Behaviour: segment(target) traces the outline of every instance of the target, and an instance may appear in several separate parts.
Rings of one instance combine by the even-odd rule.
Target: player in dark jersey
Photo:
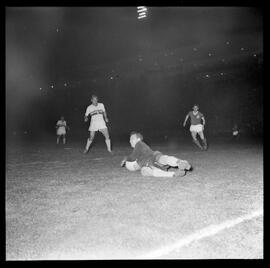
[[[121,163],[122,168],[124,165],[130,171],[142,170],[140,171],[143,176],[166,177],[184,176],[187,171],[191,171],[192,169],[191,165],[186,161],[173,156],[165,155],[158,151],[153,151],[147,144],[143,142],[143,135],[137,132],[132,132],[130,135],[130,143],[132,148],[134,148],[133,152],[129,156],[124,158]],[[175,171],[168,171],[167,168],[172,167],[179,168]]]
[[[193,141],[201,150],[207,150],[207,143],[204,133],[205,119],[204,115],[200,112],[199,111],[199,106],[195,104],[193,107],[193,111],[190,111],[186,116],[183,124],[184,128],[189,117],[191,121],[190,130]],[[203,143],[203,145],[202,147],[197,137],[197,135],[198,133]]]

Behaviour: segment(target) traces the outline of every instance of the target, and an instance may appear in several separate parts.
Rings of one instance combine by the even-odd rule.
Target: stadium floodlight
[[[142,15],[144,16],[139,16],[138,19],[146,18],[146,15]]]
[[[137,9],[138,17],[136,18],[140,19],[148,17],[147,16],[147,8],[144,6],[138,6]]]

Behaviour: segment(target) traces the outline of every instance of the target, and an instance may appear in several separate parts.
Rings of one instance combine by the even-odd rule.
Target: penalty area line
[[[159,248],[161,249],[154,250],[150,252],[139,257],[138,259],[152,259],[156,258],[161,257],[172,252],[181,248],[195,241],[198,241],[202,239],[207,237],[212,236],[228,228],[230,228],[245,221],[253,219],[263,215],[263,210],[261,209],[240,217],[239,217],[235,219],[226,221],[220,224],[211,225],[183,238],[176,242],[170,245]]]

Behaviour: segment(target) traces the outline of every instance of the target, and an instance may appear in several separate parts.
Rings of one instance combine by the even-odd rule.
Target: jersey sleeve
[[[138,146],[136,146],[131,154],[127,157],[127,161],[131,161],[130,162],[137,160],[139,156],[140,152],[140,147]]]
[[[100,103],[100,108],[104,113],[105,111],[105,107],[103,103]]]

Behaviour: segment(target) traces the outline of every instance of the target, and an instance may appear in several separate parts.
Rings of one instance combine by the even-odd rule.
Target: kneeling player
[[[130,136],[130,143],[132,148],[134,148],[133,152],[129,156],[124,158],[121,163],[121,167],[126,166],[127,169],[131,171],[141,170],[141,174],[144,176],[166,177],[185,176],[186,172],[191,170],[191,166],[186,160],[182,160],[173,156],[165,155],[158,151],[153,151],[148,145],[143,142],[143,137],[140,133],[136,132],[132,132]],[[179,169],[176,171],[166,171],[170,167],[175,167]]]

